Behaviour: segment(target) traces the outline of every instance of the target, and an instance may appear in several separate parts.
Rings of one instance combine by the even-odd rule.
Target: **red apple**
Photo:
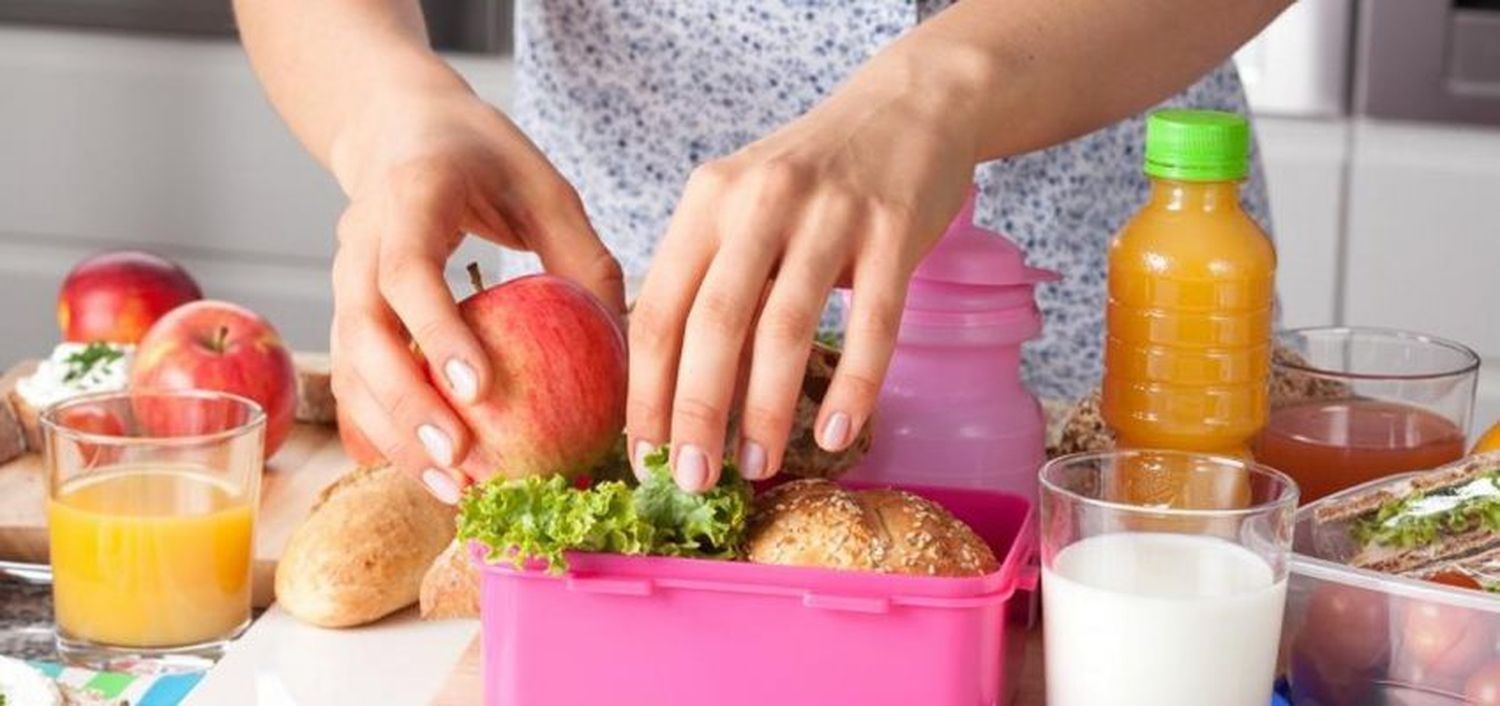
[[[383,456],[374,445],[352,421],[349,417],[343,404],[336,407],[336,418],[337,428],[341,444],[346,454],[360,466],[368,466],[383,462]]]
[[[284,441],[292,428],[296,403],[295,373],[290,354],[271,323],[246,308],[220,301],[204,300],[183,305],[160,319],[140,342],[131,372],[130,386],[142,390],[204,389],[234,393],[253,400],[262,407],[266,415],[265,456],[269,459]],[[193,425],[194,420],[178,420]]]
[[[80,261],[64,279],[58,298],[58,321],[64,340],[71,342],[105,341],[126,344],[138,343],[149,328],[166,313],[182,304],[203,298],[199,286],[180,265],[155,255],[137,251],[115,251],[95,255]]]
[[[453,399],[442,373],[446,361],[430,360],[428,375],[475,434],[477,457],[491,473],[509,477],[556,473],[574,477],[589,470],[609,452],[623,430],[627,374],[626,346],[618,318],[586,290],[568,280],[548,275],[532,275],[511,280],[477,293],[459,303],[459,314],[475,333],[492,367],[493,377],[487,397],[471,405]]]

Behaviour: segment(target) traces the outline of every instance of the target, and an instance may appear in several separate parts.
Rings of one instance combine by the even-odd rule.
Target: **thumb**
[[[539,257],[545,270],[549,273],[570,279],[600,298],[609,309],[617,313],[625,313],[624,280],[622,268],[591,226],[576,191],[564,183],[556,189],[552,198],[547,199],[534,210],[533,227],[527,229],[527,244]]]

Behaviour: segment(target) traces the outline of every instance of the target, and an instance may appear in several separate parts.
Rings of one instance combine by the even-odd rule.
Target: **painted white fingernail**
[[[417,435],[432,461],[440,466],[449,467],[454,466],[454,450],[452,441],[444,431],[432,424],[422,424],[417,429]]]
[[[632,459],[632,467],[638,479],[644,480],[647,474],[646,461],[646,457],[654,450],[655,445],[648,441],[642,440],[635,441]]]
[[[850,417],[844,412],[833,412],[824,424],[821,442],[824,449],[832,451],[841,450],[847,444],[850,427]]]
[[[674,477],[682,489],[691,492],[699,492],[706,489],[708,474],[707,457],[700,449],[691,445],[685,445],[678,451],[676,462],[673,467]]]
[[[459,502],[461,493],[457,483],[445,472],[436,468],[424,471],[421,477],[423,483],[434,497],[445,504],[454,505]]]
[[[754,441],[747,440],[742,444],[737,457],[739,469],[742,476],[748,480],[762,480],[767,474],[767,456],[763,447]]]
[[[477,376],[473,368],[461,359],[455,357],[448,360],[444,365],[443,369],[449,388],[456,398],[465,403],[471,403],[476,401],[478,393],[477,382]]]

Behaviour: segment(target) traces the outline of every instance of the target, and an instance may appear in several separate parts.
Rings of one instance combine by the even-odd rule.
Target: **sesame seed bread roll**
[[[936,503],[907,492],[890,489],[849,491],[827,480],[809,479],[782,484],[758,498],[749,523],[748,560],[758,563],[876,571],[884,573],[937,576],[972,576],[992,572],[999,566],[990,547],[966,525]]]

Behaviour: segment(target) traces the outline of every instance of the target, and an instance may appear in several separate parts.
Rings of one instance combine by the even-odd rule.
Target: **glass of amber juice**
[[[1387,329],[1326,327],[1287,331],[1278,336],[1279,351],[1272,363],[1279,389],[1268,422],[1254,446],[1256,460],[1293,476],[1301,488],[1304,503],[1343,489],[1398,472],[1432,468],[1463,457],[1476,388],[1479,356],[1459,343],[1415,333]]]
[[[204,668],[220,655],[224,646],[247,626],[250,620],[254,517],[261,477],[265,418],[257,403],[234,395],[205,391],[149,392],[129,391],[86,395],[59,403],[42,412],[48,482],[48,519],[58,651],[70,663],[91,668],[169,671]]]

